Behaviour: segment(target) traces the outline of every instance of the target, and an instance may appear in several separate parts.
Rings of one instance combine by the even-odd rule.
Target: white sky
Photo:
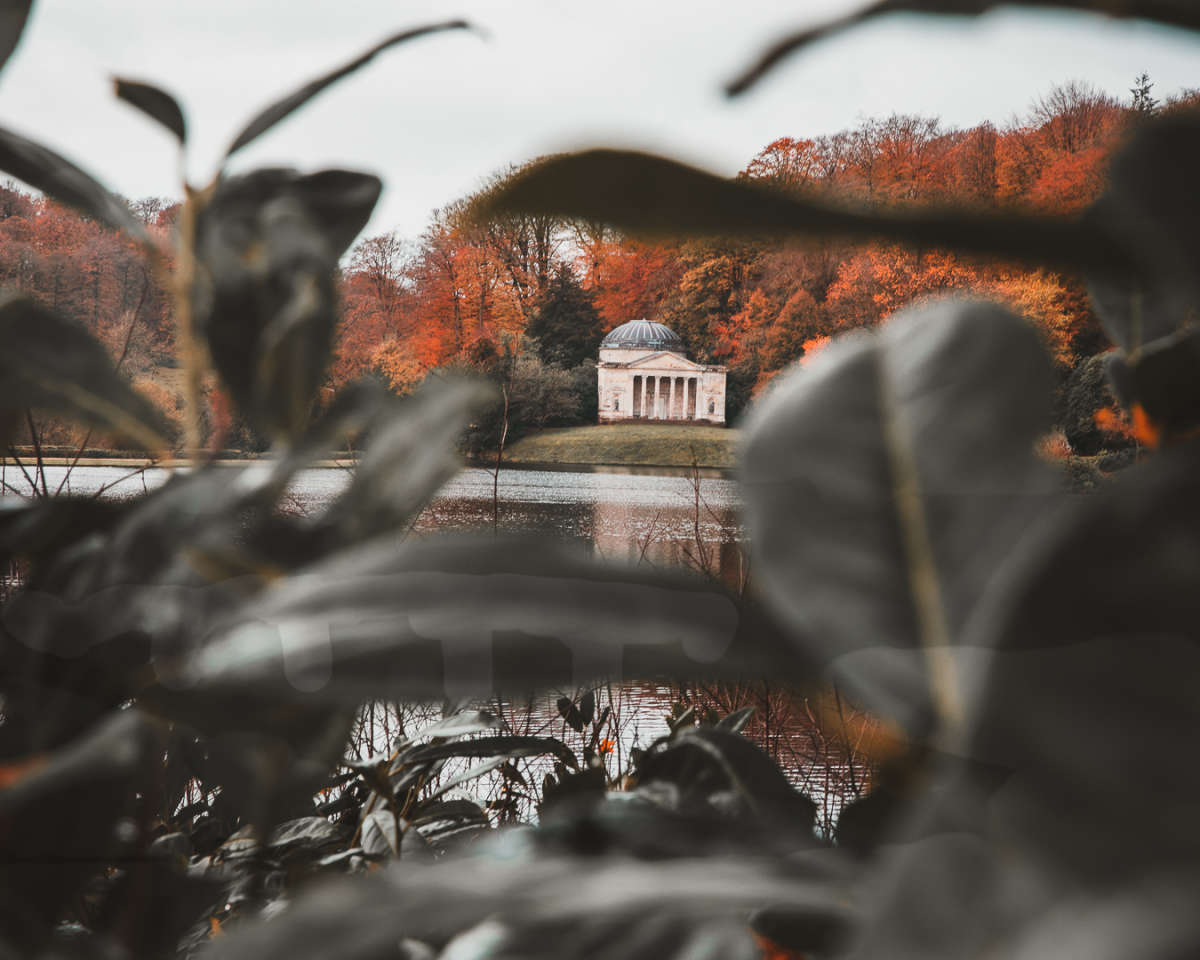
[[[729,102],[719,88],[779,31],[860,5],[858,0],[661,0],[459,0],[340,0],[39,0],[19,51],[0,78],[0,122],[56,148],[125,196],[179,195],[172,138],[112,97],[108,75],[120,74],[158,83],[181,99],[189,120],[191,177],[205,181],[230,137],[261,105],[342,62],[395,29],[463,15],[487,31],[488,40],[460,32],[428,37],[384,54],[238,155],[233,169],[285,164],[307,170],[333,165],[375,171],[387,185],[367,234],[397,228],[411,237],[422,230],[432,209],[469,192],[492,170],[550,151],[596,145],[637,146],[732,174],[775,137],[826,134],[893,111],[939,116],[950,126],[1005,122],[1056,83],[1076,77],[1126,99],[1136,73],[1149,71],[1160,97],[1184,87],[1200,87],[1200,36],[1082,15],[999,13],[978,21],[951,22],[909,17],[862,28],[789,60],[753,92]]]

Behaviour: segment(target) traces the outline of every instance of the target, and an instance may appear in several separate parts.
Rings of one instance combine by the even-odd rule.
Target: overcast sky
[[[972,23],[900,17],[844,35],[788,61],[749,95],[729,102],[719,88],[779,31],[860,5],[858,0],[602,0],[482,0],[402,2],[384,0],[39,0],[21,46],[0,79],[0,123],[43,140],[127,196],[178,195],[175,154],[170,137],[111,96],[111,73],[150,80],[173,92],[185,106],[190,126],[189,166],[192,179],[205,182],[232,135],[259,106],[338,64],[395,29],[463,15],[484,29],[489,38],[450,32],[396,48],[318,99],[238,156],[235,169],[284,164],[307,170],[333,165],[375,171],[387,186],[367,233],[396,229],[418,235],[433,209],[473,190],[490,171],[551,151],[580,146],[625,145],[658,151],[726,173],[736,172],[765,144],[782,135],[809,136],[851,127],[860,119],[896,111],[937,116],[950,126],[1007,121],[1056,83],[1080,78],[1125,99],[1136,74],[1148,70],[1160,95],[1200,85],[1200,40],[1196,35],[1078,15],[1000,13]]]

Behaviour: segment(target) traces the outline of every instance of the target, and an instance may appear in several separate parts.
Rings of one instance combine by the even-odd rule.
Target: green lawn
[[[558,463],[669,466],[690,466],[694,457],[700,466],[722,468],[735,466],[735,450],[739,436],[738,430],[719,427],[635,424],[621,424],[551,429],[523,438],[505,451],[505,460],[514,463]]]

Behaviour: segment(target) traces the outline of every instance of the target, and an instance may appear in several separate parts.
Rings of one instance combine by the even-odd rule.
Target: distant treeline
[[[381,377],[399,392],[408,392],[433,372],[456,369],[481,373],[509,389],[515,430],[589,420],[595,413],[588,368],[604,332],[631,319],[654,318],[678,331],[694,359],[730,366],[730,412],[733,417],[778,371],[846,329],[877,323],[901,305],[933,294],[967,290],[1005,300],[1038,324],[1064,377],[1105,345],[1079,278],[1050,271],[891,244],[823,240],[800,244],[715,240],[650,243],[620,235],[601,224],[517,215],[479,226],[465,216],[472,196],[440,210],[417,239],[389,233],[364,239],[351,251],[343,270],[343,320],[329,377],[331,390],[365,374]],[[1003,129],[987,123],[970,129],[947,129],[935,118],[895,114],[831,136],[782,136],[752,158],[740,176],[880,208],[914,203],[1063,212],[1081,210],[1104,189],[1106,160],[1129,126],[1150,113],[1195,107],[1200,95],[1191,90],[1159,103],[1143,76],[1125,103],[1078,82],[1056,87]],[[138,388],[177,421],[181,405],[174,371],[174,324],[169,300],[129,240],[52,203],[9,186],[0,188],[0,285],[32,294],[96,332]],[[158,197],[131,204],[152,231],[170,231],[177,206]],[[223,423],[219,396],[209,422],[224,444],[253,448],[257,440],[243,425]],[[67,427],[47,422],[47,440],[73,440]],[[515,171],[509,169],[482,188],[487,191]]]

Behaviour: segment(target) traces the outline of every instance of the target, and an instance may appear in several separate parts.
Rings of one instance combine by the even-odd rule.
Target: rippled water
[[[736,588],[745,576],[745,533],[740,520],[740,499],[736,481],[720,475],[694,477],[683,472],[670,475],[618,470],[570,471],[502,469],[493,499],[493,473],[474,466],[463,470],[443,487],[416,519],[411,534],[419,536],[439,531],[481,529],[549,534],[579,543],[606,560],[665,568],[678,567],[717,577]],[[782,711],[775,721],[787,734],[775,740],[774,751],[790,778],[817,799],[828,824],[845,794],[845,780],[862,774],[824,750],[803,704],[790,704],[776,695],[775,708]],[[665,718],[680,692],[677,688],[628,683],[612,692],[614,754],[607,759],[615,773],[634,745],[644,746],[668,730]],[[78,495],[135,496],[164,483],[169,474],[163,469],[132,470],[119,467],[76,467],[68,476],[65,468],[49,467],[46,472],[47,487]],[[353,475],[349,469],[322,468],[303,471],[289,490],[290,507],[314,515],[344,490]],[[556,696],[576,691],[556,691],[533,706],[495,704],[521,732],[552,733],[581,748],[581,738],[566,728],[553,706]],[[29,489],[27,480],[11,464],[0,473],[6,492]],[[531,759],[524,766],[539,782],[545,764]],[[746,733],[762,738],[754,725]]]

